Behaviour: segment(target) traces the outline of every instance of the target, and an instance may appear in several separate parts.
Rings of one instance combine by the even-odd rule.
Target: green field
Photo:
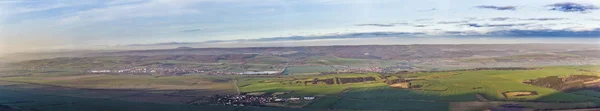
[[[324,79],[328,78],[341,77],[379,76],[381,74],[353,74],[298,76],[288,76],[283,78],[261,79],[249,79],[241,89],[245,92],[280,92],[291,91],[290,95],[298,96],[317,95],[326,95],[308,106],[314,108],[329,108],[374,110],[370,107],[377,106],[383,109],[406,108],[416,110],[417,106],[425,104],[431,104],[433,110],[438,110],[447,109],[450,103],[457,102],[480,101],[476,96],[478,93],[488,101],[513,101],[538,102],[575,102],[574,105],[565,105],[564,108],[569,108],[580,107],[579,103],[583,105],[590,105],[589,102],[599,101],[599,98],[592,97],[600,93],[593,91],[586,91],[571,93],[563,92],[548,88],[534,86],[522,83],[524,80],[550,76],[560,76],[562,77],[575,74],[592,75],[598,75],[598,73],[578,71],[579,69],[592,70],[597,71],[600,67],[598,66],[553,66],[535,70],[497,70],[463,71],[437,72],[396,75],[405,78],[410,78],[415,79],[411,84],[422,86],[418,88],[408,89],[402,89],[390,88],[382,82],[369,82],[348,84],[322,85],[306,85],[282,84],[290,81],[307,80],[314,78]],[[508,91],[536,91],[538,95],[523,96],[515,97],[505,97],[501,94]],[[404,105],[373,105],[389,102],[401,103]]]
[[[23,111],[200,111],[198,110],[207,111],[279,111],[283,110],[290,111],[312,111],[309,109],[292,109],[286,108],[264,107],[239,107],[223,106],[201,105],[170,104],[164,104],[141,102],[134,102],[117,100],[107,99],[81,98],[77,97],[61,96],[40,94],[36,94],[35,90],[27,91],[17,91],[0,86],[0,104],[13,107],[16,107]]]

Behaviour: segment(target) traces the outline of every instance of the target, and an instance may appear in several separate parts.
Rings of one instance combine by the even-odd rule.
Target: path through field
[[[241,94],[240,91],[239,87],[237,83],[238,80],[236,79],[234,79],[234,81],[233,85],[235,86],[237,93],[237,95],[240,95]]]

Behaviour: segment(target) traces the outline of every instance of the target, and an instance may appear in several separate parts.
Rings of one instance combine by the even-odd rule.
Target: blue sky
[[[517,36],[522,35],[540,37],[548,36],[564,38],[575,38],[580,37],[598,40],[596,34],[600,34],[600,3],[596,0],[413,0],[409,1],[405,0],[0,0],[0,53],[16,52],[25,50],[56,49],[104,45],[135,44],[145,44],[169,42],[199,42],[213,40],[257,39],[263,38],[297,36],[316,37],[327,35],[380,32],[396,32],[419,33],[418,37],[449,36]],[[561,36],[551,36],[557,34]]]

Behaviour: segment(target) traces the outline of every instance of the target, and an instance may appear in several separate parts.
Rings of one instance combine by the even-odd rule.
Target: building
[[[263,74],[278,74],[282,72],[280,71],[249,71],[240,73],[238,73],[244,75],[248,75]]]
[[[285,100],[281,99],[278,98],[278,99],[273,100],[276,102],[281,102]]]
[[[300,100],[300,98],[290,98],[287,100],[294,101]]]
[[[314,100],[316,98],[313,96],[306,96],[302,98],[305,100]]]

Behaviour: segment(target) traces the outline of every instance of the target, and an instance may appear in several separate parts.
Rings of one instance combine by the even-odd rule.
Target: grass
[[[346,99],[342,99],[334,104],[333,103],[333,108],[341,109],[364,110],[395,110],[418,111],[443,111],[448,110],[449,106],[449,103],[443,102],[428,102],[418,101],[396,100],[364,100]]]
[[[333,104],[334,104],[340,100],[341,99],[340,97],[326,96],[327,97],[322,97],[318,98],[310,104],[305,107],[309,108],[331,108]]]
[[[254,81],[258,83],[246,83],[250,84],[240,88],[245,92],[270,91],[295,91],[295,94],[312,94],[334,95],[350,87],[351,91],[344,96],[365,99],[413,99],[434,100],[457,101],[476,101],[475,94],[481,94],[488,99],[492,100],[511,101],[585,101],[598,100],[595,98],[590,98],[585,96],[557,91],[553,89],[534,86],[522,83],[523,80],[549,76],[567,76],[570,74],[593,74],[595,73],[577,71],[580,69],[586,69],[595,70],[599,68],[598,66],[555,66],[551,67],[544,67],[538,70],[492,70],[441,72],[398,75],[403,77],[420,79],[413,82],[413,85],[421,85],[421,88],[410,90],[386,88],[387,85],[382,83],[368,83],[341,85],[283,85],[282,82],[290,81],[292,79],[303,81],[315,78],[323,79],[337,77],[378,76],[378,74],[370,74],[326,75],[304,76],[288,76],[288,78],[281,78],[270,80],[270,82],[264,82],[267,80]],[[539,95],[513,97],[505,98],[501,93],[507,91],[536,91]]]
[[[213,111],[277,111],[284,110],[297,111],[310,110],[308,109],[293,109],[285,108],[263,107],[240,107],[222,106],[200,105],[172,104],[164,104],[141,102],[133,102],[108,99],[101,99],[85,98],[39,94],[35,90],[31,91],[17,91],[0,86],[0,104],[19,108],[25,111],[36,111],[40,110],[47,111],[196,111],[200,110]]]
[[[230,78],[226,77],[197,76],[196,75],[182,76],[174,76],[160,77],[148,76],[126,75],[101,75],[97,76],[81,77],[83,75],[34,75],[32,76],[15,77],[5,78],[0,78],[0,80],[32,83],[53,85],[60,86],[79,88],[106,89],[139,89],[162,90],[177,90],[188,89],[192,90],[196,89],[213,90],[228,90],[233,93],[235,90]]]
[[[449,88],[448,90],[441,93],[441,95],[462,95],[479,93],[485,95],[488,99],[497,100],[525,100],[548,101],[579,101],[592,100],[594,99],[583,96],[560,92],[553,89],[538,87],[521,83],[523,80],[549,76],[566,76],[570,74],[589,74],[584,72],[578,72],[577,69],[593,68],[599,68],[597,67],[582,67],[562,66],[560,67],[543,67],[543,69],[537,70],[528,70],[506,71],[494,70],[472,71],[445,72],[433,73],[427,73],[403,75],[401,76],[408,76],[427,79],[432,84],[442,84]],[[504,98],[500,93],[506,91],[537,91],[539,95],[514,98]],[[450,76],[446,75],[454,74]]]
[[[580,91],[572,92],[572,93],[580,95],[588,96],[593,97],[600,97],[600,92],[592,90],[584,90]]]
[[[403,89],[389,88],[386,86],[382,87],[357,88],[353,89],[348,92],[344,94],[344,97],[356,99],[367,100],[422,100],[445,101],[476,101],[474,94],[454,95],[444,95],[444,92],[436,91],[431,91],[413,90]]]
[[[323,79],[337,77],[354,77],[379,76],[379,74],[359,74],[317,75],[292,75],[281,78],[277,78],[254,80],[248,81],[247,85],[240,88],[244,91],[265,91],[269,92],[286,91],[294,91],[290,95],[296,96],[309,95],[325,95],[326,97],[317,100],[306,107],[311,108],[328,108],[358,110],[390,110],[394,109],[415,110],[448,110],[449,102],[459,102],[480,101],[475,95],[480,94],[489,100],[495,101],[533,101],[552,102],[561,101],[576,102],[571,105],[556,105],[557,108],[563,107],[568,108],[588,106],[596,105],[589,102],[592,101],[599,101],[600,99],[582,95],[581,93],[590,95],[599,93],[588,91],[584,92],[570,93],[561,92],[553,89],[538,87],[522,83],[523,80],[551,76],[566,76],[574,74],[598,75],[598,73],[578,71],[579,69],[594,70],[600,69],[600,66],[551,66],[536,70],[491,70],[469,71],[436,72],[396,75],[406,78],[413,78],[418,80],[410,82],[414,85],[421,85],[422,87],[414,89],[400,89],[390,88],[382,82],[327,85],[282,85],[281,83],[286,81],[309,80],[313,78]],[[539,95],[523,96],[517,96],[505,98],[501,93],[508,91],[536,91]],[[539,104],[533,104],[536,108]],[[523,102],[524,105],[529,103]],[[378,81],[382,81],[378,77]]]

